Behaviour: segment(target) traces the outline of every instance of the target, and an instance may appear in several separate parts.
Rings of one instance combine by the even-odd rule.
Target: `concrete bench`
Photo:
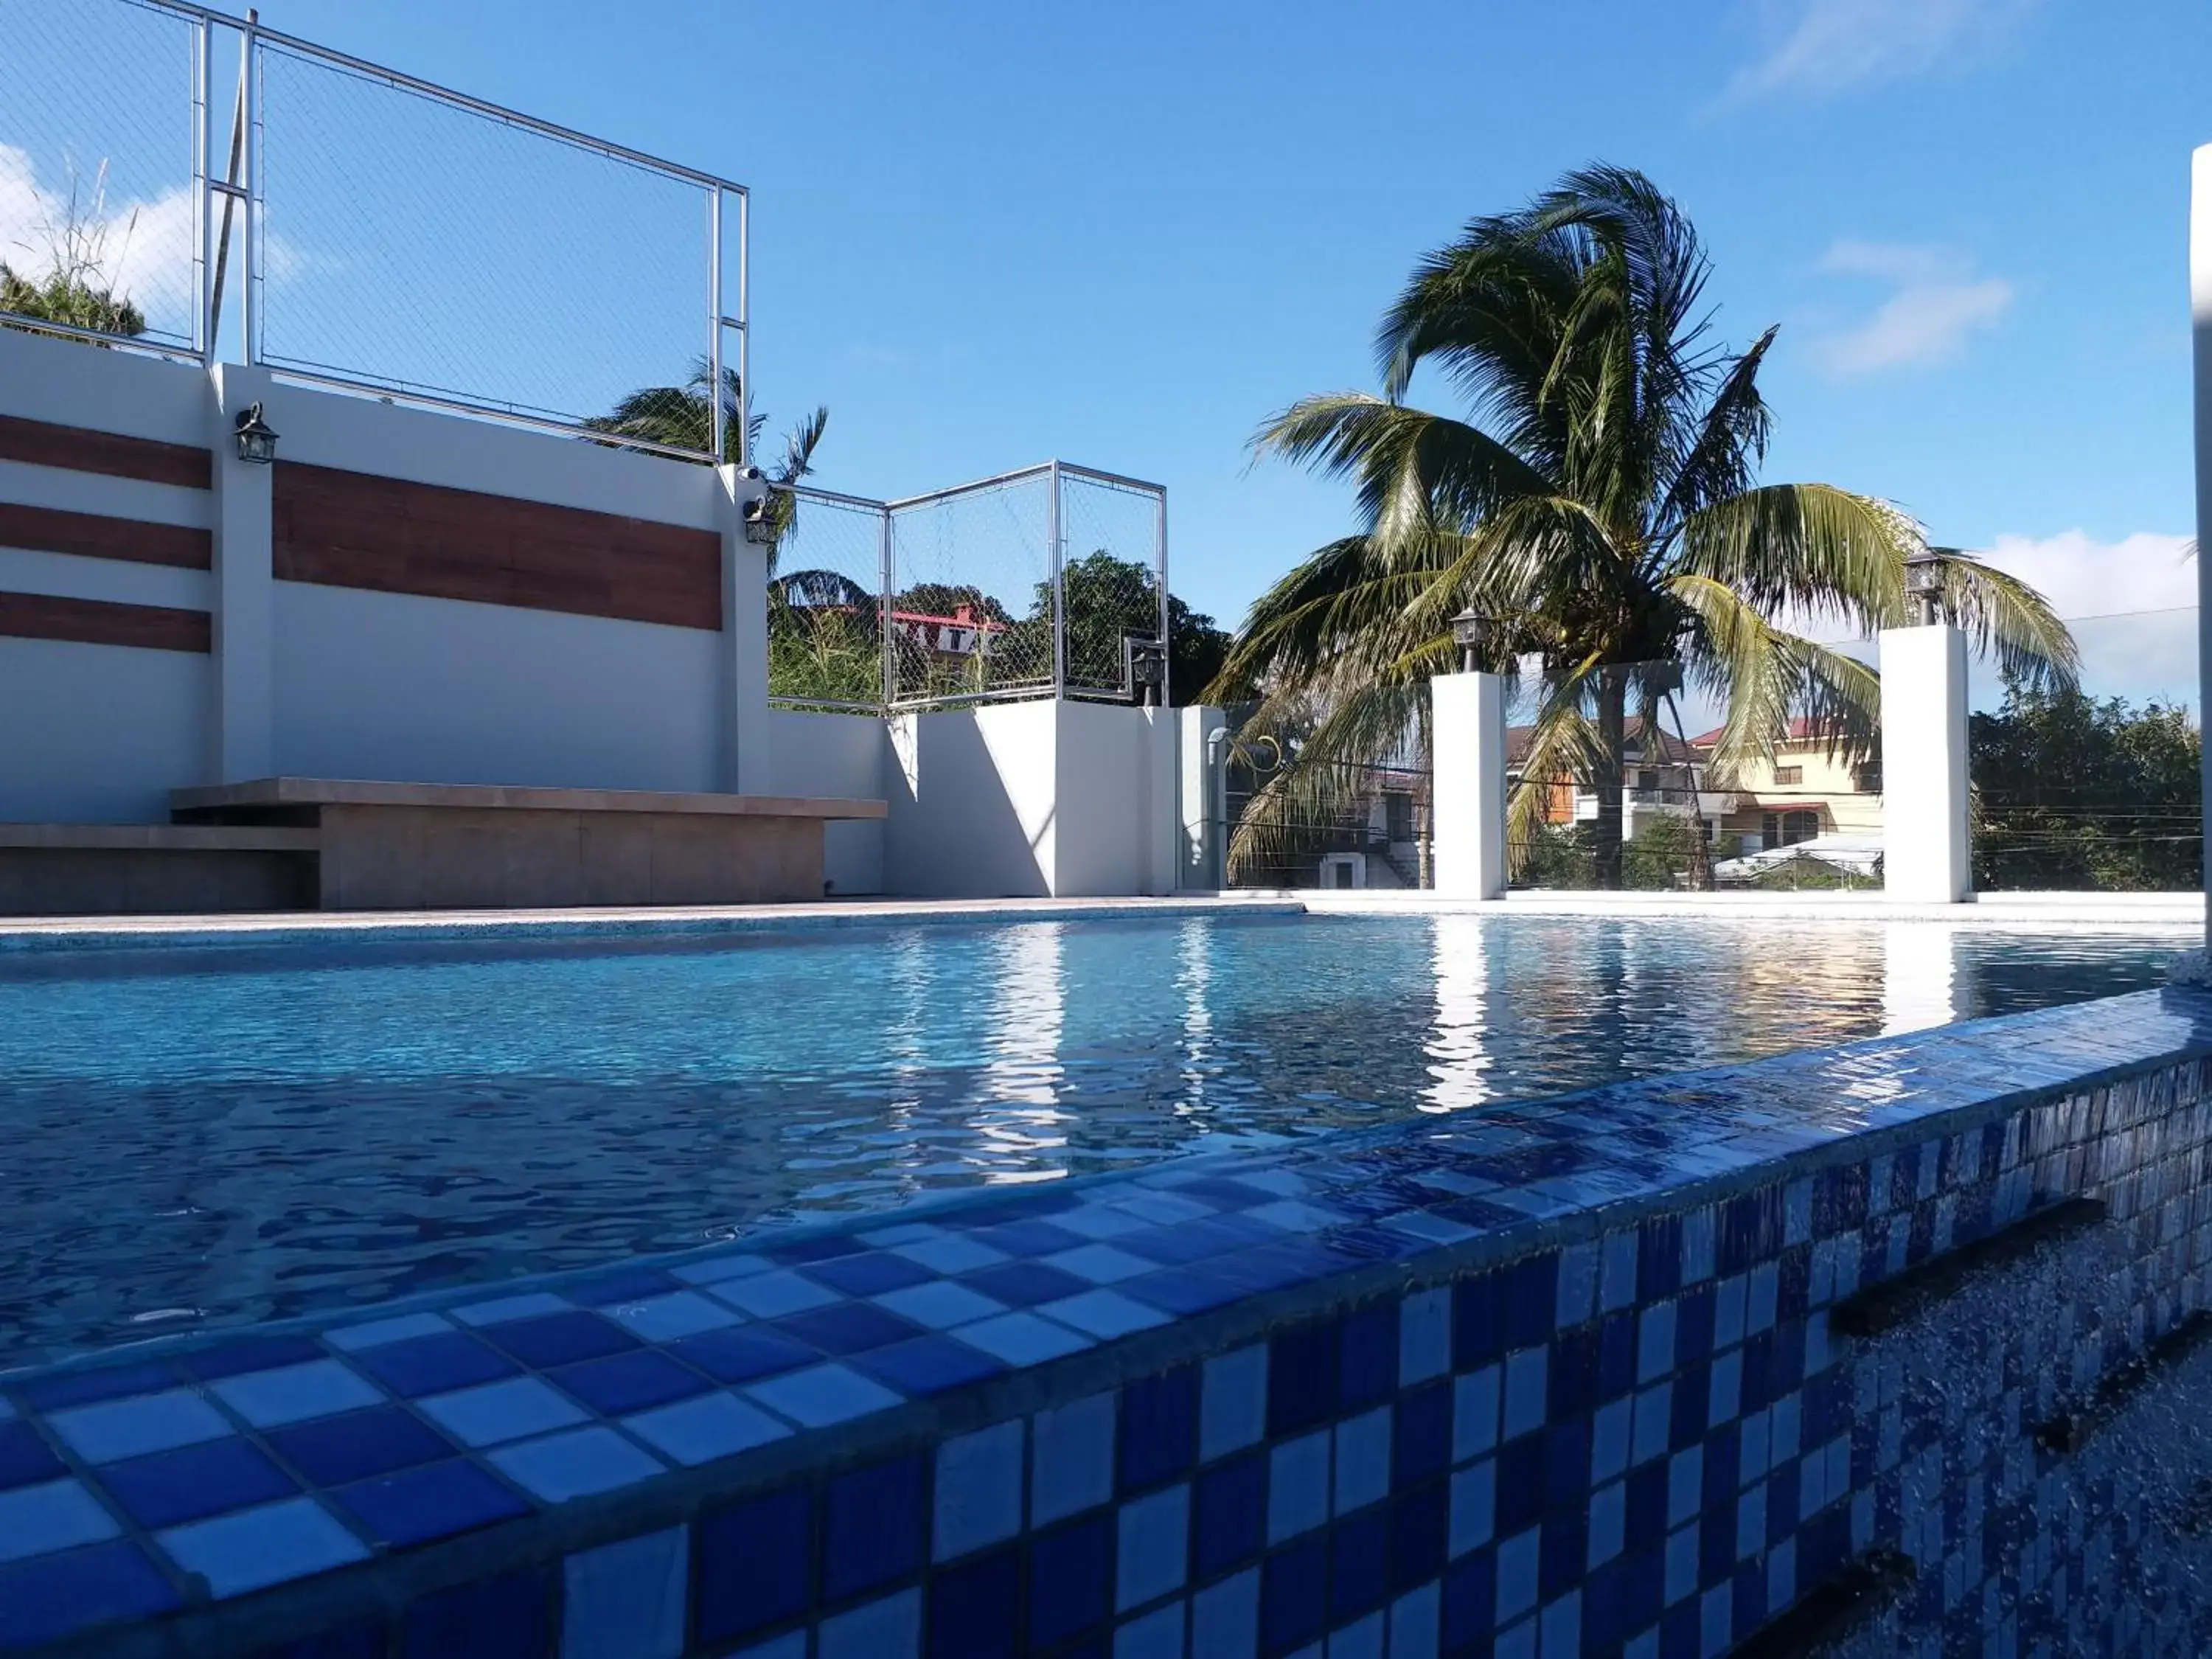
[[[259,825],[0,823],[0,915],[192,914],[305,908],[315,904],[315,860],[320,833],[312,827]]]
[[[279,777],[173,791],[171,812],[179,827],[310,830],[317,838],[317,903],[324,909],[496,908],[746,903],[820,899],[823,892],[823,826],[831,820],[884,818],[884,801],[583,788],[406,783]]]

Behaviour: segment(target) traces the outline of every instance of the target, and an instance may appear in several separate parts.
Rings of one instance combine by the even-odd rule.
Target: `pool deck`
[[[1300,890],[1183,894],[1164,897],[927,900],[860,898],[791,904],[532,909],[274,913],[256,915],[67,917],[0,922],[0,956],[22,951],[356,942],[422,942],[667,935],[697,938],[727,933],[865,927],[1245,915],[1474,915],[1540,917],[1938,923],[1960,928],[2034,932],[2203,929],[2205,897],[2193,893],[2006,893],[1952,905],[1903,903],[1869,892],[1613,893],[1527,890],[1491,902],[1440,899],[1425,891]]]

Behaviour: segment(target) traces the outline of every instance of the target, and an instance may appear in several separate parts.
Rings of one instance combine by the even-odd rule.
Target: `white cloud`
[[[1833,244],[1820,264],[1829,274],[1886,282],[1894,292],[1858,324],[1815,339],[1814,349],[1821,364],[1836,375],[1857,375],[1941,362],[1959,355],[1970,335],[1995,326],[2009,309],[2015,294],[2012,283],[2000,277],[1975,276],[1969,261],[1942,249],[1844,240]]]
[[[1978,556],[2037,588],[2070,626],[2082,655],[2082,686],[2093,695],[2197,703],[2197,604],[2198,575],[2187,537],[2139,532],[2116,542],[2099,542],[2079,529],[2043,538],[2003,533]],[[1994,701],[1994,682],[1990,697],[1976,693],[1977,705]]]
[[[1729,84],[1727,95],[1737,100],[1785,92],[1832,94],[1853,86],[1916,76],[1976,58],[2002,40],[2037,0],[1787,0],[1769,10],[1784,20],[1775,46],[1765,57],[1739,70]]]
[[[88,246],[98,250],[100,268],[112,290],[137,305],[155,331],[174,334],[189,332],[192,299],[193,206],[190,187],[180,185],[149,201],[110,201],[97,172],[74,179],[69,179],[41,184],[27,151],[0,143],[0,258],[29,278],[42,276],[53,266],[55,241],[74,218]]]

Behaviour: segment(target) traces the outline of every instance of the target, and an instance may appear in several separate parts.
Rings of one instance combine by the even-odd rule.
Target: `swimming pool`
[[[312,1312],[728,1237],[763,1223],[894,1206],[948,1187],[1035,1181],[1850,1040],[1886,1030],[2101,996],[2157,983],[2178,934],[1999,934],[1948,927],[1395,916],[1055,922],[763,935],[703,945],[398,947],[23,960],[0,981],[0,1127],[12,1223],[0,1248],[0,1364],[54,1358],[136,1337]]]

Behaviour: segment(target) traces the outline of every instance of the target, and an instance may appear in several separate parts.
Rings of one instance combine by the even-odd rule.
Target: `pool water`
[[[1711,1064],[2158,984],[2179,933],[2023,935],[1945,927],[1462,916],[1097,921],[763,934],[702,944],[398,947],[27,958],[0,970],[0,1163],[10,1223],[0,1238],[0,1364],[51,1358],[130,1339],[302,1313],[724,1239],[764,1223],[894,1206],[921,1194],[980,1182],[1035,1181]]]

